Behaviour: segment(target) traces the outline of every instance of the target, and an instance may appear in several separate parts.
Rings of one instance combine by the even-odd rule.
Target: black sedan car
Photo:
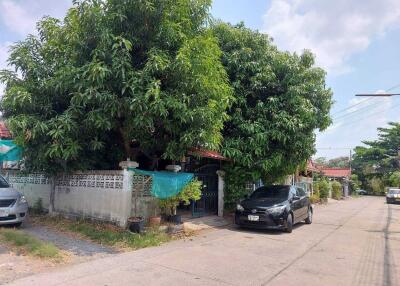
[[[292,232],[293,225],[304,220],[308,224],[312,224],[313,208],[308,197],[302,188],[288,185],[272,185],[260,187],[249,196],[238,204],[235,214],[235,223],[240,226],[244,227],[264,229],[281,229],[287,232]]]

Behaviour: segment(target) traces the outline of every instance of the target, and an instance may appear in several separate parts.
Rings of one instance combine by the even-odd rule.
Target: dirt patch
[[[63,267],[67,265],[80,263],[95,259],[107,257],[119,252],[109,247],[103,246],[93,242],[76,237],[70,234],[55,230],[50,227],[34,224],[28,221],[22,225],[21,230],[37,238],[46,242],[50,242],[63,251],[63,261],[58,263],[44,259],[30,257],[21,253],[16,252],[3,243],[0,243],[0,284],[4,284],[20,278],[28,276],[52,269]]]
[[[60,266],[60,264],[53,263],[42,259],[38,259],[32,258],[15,253],[11,251],[6,247],[4,245],[0,245],[0,284],[4,284],[19,278],[27,276],[44,271],[44,270],[48,270],[57,266]]]
[[[118,253],[118,251],[108,247],[100,245],[96,243],[86,240],[79,238],[73,236],[68,233],[61,232],[53,229],[49,227],[31,224],[28,224],[23,227],[24,231],[42,240],[50,242],[57,246],[59,248],[70,253],[72,262],[74,263],[87,261],[93,259],[102,258],[114,254]]]

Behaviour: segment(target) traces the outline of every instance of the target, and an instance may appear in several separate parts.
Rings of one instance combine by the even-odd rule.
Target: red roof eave
[[[230,159],[224,156],[218,152],[216,151],[209,150],[198,148],[193,148],[188,151],[189,156],[190,155],[199,156],[199,157],[215,159],[215,160],[230,161]]]
[[[338,178],[345,177],[350,177],[351,173],[351,169],[347,168],[322,168],[322,170],[321,170],[324,175],[328,177],[334,177]]]

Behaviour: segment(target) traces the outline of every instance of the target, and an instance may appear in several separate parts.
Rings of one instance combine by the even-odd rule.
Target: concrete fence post
[[[224,179],[225,175],[225,172],[221,170],[219,170],[216,172],[218,176],[218,215],[219,217],[223,217],[224,205],[224,193],[225,183]]]
[[[133,180],[134,172],[128,170],[128,168],[136,168],[139,166],[137,162],[131,161],[122,161],[124,162],[120,162],[119,166],[123,169],[123,188],[122,190],[124,194],[124,200],[123,205],[121,211],[121,215],[120,226],[122,227],[126,227],[127,225],[127,221],[131,214],[132,202],[132,196]]]

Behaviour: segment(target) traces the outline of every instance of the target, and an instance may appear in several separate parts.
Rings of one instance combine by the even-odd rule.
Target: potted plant
[[[193,179],[190,183],[185,186],[181,192],[174,196],[166,199],[159,199],[159,205],[164,215],[168,215],[169,221],[177,224],[181,224],[181,216],[176,213],[177,206],[182,202],[185,205],[189,205],[191,201],[196,201],[201,198],[201,194],[202,182],[197,180],[198,179]]]

